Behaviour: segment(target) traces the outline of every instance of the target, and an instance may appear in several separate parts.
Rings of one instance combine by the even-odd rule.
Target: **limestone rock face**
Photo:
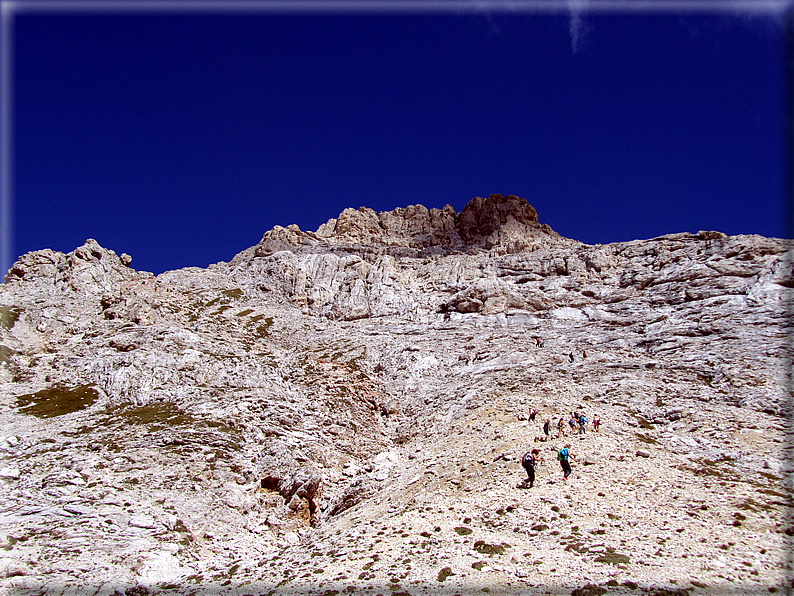
[[[37,284],[48,283],[55,287],[67,287],[71,290],[96,294],[116,289],[119,283],[139,277],[138,273],[128,268],[132,258],[125,254],[119,258],[114,251],[104,249],[93,239],[87,239],[84,245],[65,255],[49,249],[32,252],[22,256],[7,273],[5,278],[6,284],[30,283]]]
[[[397,257],[439,255],[475,249],[494,249],[500,253],[528,251],[549,242],[566,243],[563,239],[548,227],[539,225],[536,211],[527,201],[515,196],[494,194],[486,198],[478,197],[469,202],[459,215],[448,205],[441,209],[428,209],[420,204],[379,213],[365,207],[345,209],[338,218],[329,220],[314,233],[300,231],[297,226],[277,227],[266,233],[255,249],[256,256],[267,256],[282,250],[292,250],[298,252],[345,250],[371,254],[386,254]]]
[[[791,527],[784,452],[791,392],[785,381],[792,359],[786,313],[794,276],[784,240],[707,231],[593,246],[561,237],[542,223],[529,203],[512,195],[473,199],[461,212],[415,206],[382,213],[348,209],[313,232],[278,226],[229,262],[153,275],[129,268],[131,260],[90,241],[68,254],[45,249],[19,257],[0,291],[0,503],[0,584],[7,593],[62,593],[67,585],[89,593],[331,593],[430,590],[577,593],[764,593],[783,588]],[[519,461],[532,446],[542,459],[531,490]],[[573,474],[564,482],[555,451],[571,443]],[[574,412],[586,415],[584,432],[568,424]]]

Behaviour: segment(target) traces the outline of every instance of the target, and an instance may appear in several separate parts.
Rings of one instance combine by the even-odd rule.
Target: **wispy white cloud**
[[[568,0],[568,7],[570,12],[569,19],[569,30],[571,41],[571,48],[573,53],[577,53],[580,47],[581,42],[586,29],[584,21],[582,16],[587,6],[587,0]]]

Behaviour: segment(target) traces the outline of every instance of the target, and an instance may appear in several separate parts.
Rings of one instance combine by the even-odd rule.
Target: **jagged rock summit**
[[[471,200],[458,215],[449,204],[442,209],[428,209],[420,204],[379,213],[366,207],[345,209],[337,218],[331,219],[314,232],[302,232],[295,224],[285,228],[278,226],[266,233],[253,251],[256,256],[267,256],[281,250],[307,252],[321,249],[334,250],[364,250],[397,257],[404,256],[418,257],[447,254],[475,249],[495,249],[502,254],[531,251],[550,242],[565,241],[547,225],[540,225],[535,209],[525,200],[513,195],[492,194],[487,198],[477,197]]]
[[[229,262],[153,275],[130,268],[131,260],[91,241],[67,254],[45,249],[19,257],[0,292],[0,593],[12,595],[113,594],[433,594],[659,594],[769,593],[788,584],[792,526],[784,466],[791,392],[785,381],[792,359],[785,308],[794,280],[785,240],[704,232],[593,246],[561,237],[539,222],[534,208],[514,195],[473,199],[460,213],[414,206],[382,213],[348,209],[313,232],[277,227]],[[540,449],[542,460],[533,489],[523,488],[520,458],[531,446]],[[574,473],[564,481],[555,454],[570,442]],[[591,421],[582,435],[566,423],[576,411]]]

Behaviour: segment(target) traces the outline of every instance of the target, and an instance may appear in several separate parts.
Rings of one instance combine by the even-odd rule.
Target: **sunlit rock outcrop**
[[[20,256],[0,290],[0,455],[0,585],[8,594],[207,592],[292,594],[440,590],[576,593],[752,593],[783,589],[785,552],[794,531],[784,513],[790,505],[784,474],[784,448],[791,396],[786,380],[792,358],[786,313],[794,278],[785,240],[702,231],[592,247],[560,236],[540,221],[532,205],[513,195],[473,199],[461,212],[415,206],[379,213],[365,207],[346,210],[313,232],[278,226],[228,262],[153,275],[130,268],[131,259],[88,241],[69,255],[46,249]],[[522,488],[521,455],[536,446],[543,460],[533,489]],[[563,482],[555,451],[570,442],[574,473]],[[587,415],[587,433],[574,435],[567,423],[573,411]],[[553,430],[547,442],[541,426],[548,419]]]

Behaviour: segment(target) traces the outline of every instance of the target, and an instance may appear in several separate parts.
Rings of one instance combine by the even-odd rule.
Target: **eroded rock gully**
[[[384,213],[351,208],[313,232],[277,227],[231,262],[152,275],[129,268],[132,260],[89,241],[68,255],[44,249],[19,258],[0,291],[1,419],[0,583],[6,594],[223,593],[245,594],[434,593],[677,594],[764,593],[783,588],[791,530],[785,514],[791,498],[784,481],[790,395],[784,380],[792,356],[786,333],[785,301],[794,279],[784,240],[704,231],[594,247],[558,236],[522,198],[495,196],[474,199],[461,213],[415,206]],[[573,409],[602,419],[602,430],[564,438],[572,444],[574,474],[564,483],[554,453],[564,439],[535,443],[545,419],[567,417]],[[535,445],[544,458],[534,489],[520,489],[520,456]],[[540,411],[534,423],[526,420],[530,406]]]

